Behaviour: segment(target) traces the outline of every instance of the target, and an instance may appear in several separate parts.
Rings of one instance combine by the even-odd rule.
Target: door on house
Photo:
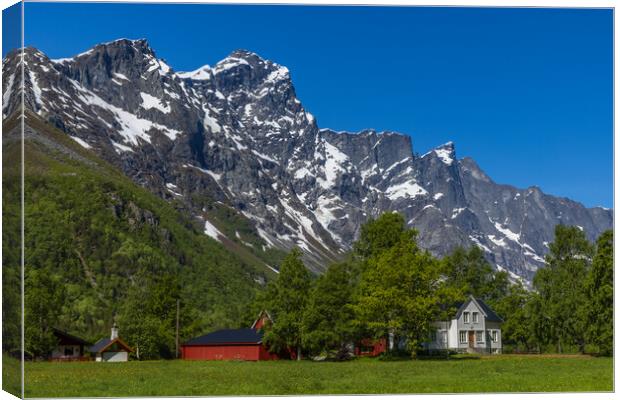
[[[474,331],[469,331],[468,334],[468,343],[470,348],[472,348],[474,347],[475,333]]]

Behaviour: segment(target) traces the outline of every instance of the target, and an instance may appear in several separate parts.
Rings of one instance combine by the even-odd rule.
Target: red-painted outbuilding
[[[250,361],[269,360],[274,360],[280,358],[275,354],[270,352],[264,345],[262,340],[263,336],[262,329],[265,324],[271,319],[266,312],[262,312],[254,323],[251,328],[233,329],[225,329],[213,332],[190,340],[181,346],[181,354],[183,359],[190,360],[246,360]]]
[[[386,351],[387,347],[387,340],[384,338],[376,340],[370,339],[364,339],[355,344],[354,351],[355,356],[368,356],[375,357],[380,355]]]

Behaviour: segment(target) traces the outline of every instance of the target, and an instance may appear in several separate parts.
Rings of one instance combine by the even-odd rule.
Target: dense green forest
[[[247,318],[247,307],[263,281],[269,279],[268,271],[237,256],[203,233],[201,229],[170,204],[137,186],[119,172],[61,133],[30,117],[27,122],[41,135],[27,138],[25,145],[25,336],[27,354],[44,357],[56,343],[51,329],[55,327],[93,341],[109,335],[109,329],[115,319],[120,327],[121,336],[133,346],[139,346],[141,359],[173,357],[175,349],[176,300],[180,299],[181,339],[186,339],[213,329],[241,325]],[[14,123],[5,124],[3,147],[4,164],[3,185],[3,275],[4,279],[3,328],[4,350],[11,351],[19,348],[20,183],[19,140],[10,136]]]
[[[506,272],[496,270],[485,260],[484,253],[477,247],[466,249],[458,248],[444,258],[436,258],[417,246],[415,229],[406,229],[404,217],[395,213],[387,213],[363,225],[360,236],[347,260],[330,266],[325,274],[314,280],[307,273],[298,251],[291,252],[284,261],[279,275],[257,299],[257,307],[270,310],[274,323],[267,327],[265,340],[275,352],[289,347],[311,356],[320,355],[339,358],[348,353],[345,348],[348,343],[367,337],[380,338],[392,333],[398,338],[406,339],[408,354],[415,357],[422,349],[421,344],[430,338],[431,325],[434,321],[450,319],[456,312],[456,304],[470,295],[483,299],[505,320],[502,331],[504,351],[575,352],[611,355],[613,339],[613,235],[610,230],[602,234],[595,245],[588,242],[583,231],[576,227],[557,225],[545,266],[535,276],[533,290],[526,290],[520,282],[511,282]]]
[[[140,188],[114,168],[51,127],[31,117],[27,121],[38,133],[25,142],[25,329],[26,351],[35,358],[47,355],[56,343],[51,329],[56,327],[94,342],[107,335],[114,320],[119,324],[121,336],[134,347],[139,346],[141,359],[168,358],[174,357],[176,304],[180,300],[181,341],[218,328],[246,326],[264,308],[270,312],[275,322],[266,328],[266,341],[275,352],[293,348],[297,354],[342,357],[344,344],[365,337],[383,338],[390,332],[407,340],[409,354],[415,356],[428,338],[432,322],[455,314],[456,304],[471,294],[484,300],[506,320],[502,329],[504,350],[611,353],[613,336],[613,234],[606,231],[593,245],[577,227],[558,226],[544,267],[537,272],[531,291],[510,280],[506,272],[497,271],[487,262],[480,248],[458,249],[440,259],[417,246],[417,231],[407,228],[402,215],[389,212],[365,224],[351,252],[340,262],[329,266],[324,274],[315,278],[305,269],[299,250],[293,250],[281,263],[277,278],[251,255],[232,251],[202,233],[202,229],[171,204]],[[16,138],[16,120],[5,123],[3,146],[3,291],[3,350],[12,351],[19,348],[20,182],[20,143]],[[226,210],[213,208],[222,221],[229,219],[236,225],[245,223],[226,215]]]

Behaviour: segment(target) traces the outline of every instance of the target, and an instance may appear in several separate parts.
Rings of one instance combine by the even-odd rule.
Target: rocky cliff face
[[[543,194],[538,188],[519,189],[494,183],[470,158],[458,159],[452,142],[442,145],[422,156],[414,156],[410,136],[392,132],[365,131],[354,133],[319,129],[314,118],[297,99],[288,69],[248,51],[236,51],[212,67],[206,65],[193,72],[175,72],[142,40],[123,39],[97,46],[70,59],[51,60],[37,49],[25,48],[25,106],[58,127],[83,146],[94,151],[123,170],[129,177],[162,197],[183,202],[190,213],[205,222],[205,233],[221,241],[224,235],[210,222],[210,216],[201,199],[208,197],[228,205],[250,221],[263,242],[263,249],[301,247],[311,268],[318,272],[348,249],[357,237],[361,223],[386,211],[397,211],[406,216],[409,225],[418,228],[420,244],[438,256],[445,254],[456,246],[480,246],[497,267],[508,270],[514,278],[530,279],[541,264],[557,223],[580,225],[591,240],[612,226],[612,211],[600,208],[588,209],[576,202]],[[19,108],[20,100],[12,86],[19,82],[19,53],[10,54],[3,61],[3,116],[10,115]]]

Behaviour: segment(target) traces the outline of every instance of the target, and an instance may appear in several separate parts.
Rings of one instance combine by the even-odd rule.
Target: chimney
[[[111,340],[118,338],[118,328],[116,324],[117,323],[114,323],[112,328],[111,329]]]

